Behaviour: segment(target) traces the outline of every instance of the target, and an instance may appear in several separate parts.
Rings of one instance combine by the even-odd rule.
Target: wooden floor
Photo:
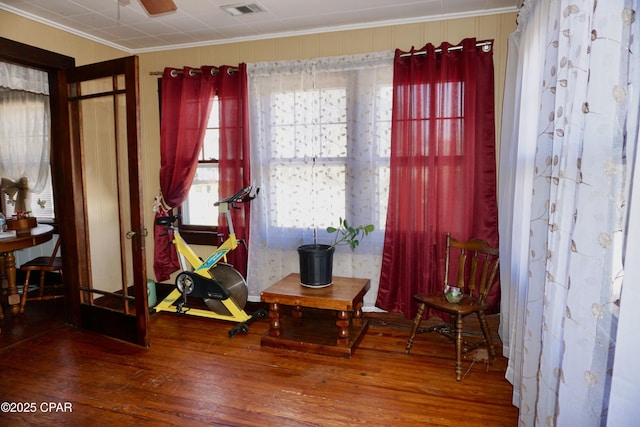
[[[24,318],[7,317],[0,325],[0,402],[14,402],[10,409],[32,412],[3,412],[0,416],[0,425],[100,425],[329,426],[516,426],[518,411],[511,404],[512,386],[503,378],[507,360],[500,357],[488,367],[483,360],[467,360],[463,368],[467,372],[463,382],[455,382],[453,345],[438,334],[418,335],[410,356],[404,353],[410,323],[397,316],[368,314],[371,327],[351,359],[260,347],[260,338],[268,329],[268,320],[262,319],[251,325],[249,334],[229,338],[227,332],[231,324],[213,320],[163,313],[153,315],[151,322],[151,348],[143,348],[65,326],[58,314],[45,322],[35,311],[45,312],[44,303],[59,304],[60,299],[27,306]],[[492,315],[491,324],[495,335],[498,317]]]

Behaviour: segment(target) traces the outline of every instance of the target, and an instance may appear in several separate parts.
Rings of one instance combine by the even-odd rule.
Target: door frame
[[[68,106],[67,71],[75,68],[75,58],[0,37],[0,60],[36,68],[47,72],[49,76],[51,131],[50,135],[51,145],[51,171],[56,220],[61,235],[64,235],[63,248],[63,268],[65,272],[65,309],[67,322],[76,327],[83,328],[83,323],[80,296],[80,287],[90,281],[90,268],[86,238],[87,230],[82,171],[82,152],[79,140],[75,142],[71,136],[69,106]],[[142,326],[138,321],[138,329],[145,337],[137,340],[140,345],[149,345],[148,322]],[[146,278],[146,268],[143,262],[143,273]],[[136,98],[140,95],[136,84]],[[148,311],[145,315],[148,321]]]

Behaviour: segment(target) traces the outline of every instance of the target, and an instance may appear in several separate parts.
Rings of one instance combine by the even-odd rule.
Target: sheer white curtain
[[[352,225],[374,224],[376,231],[353,252],[344,247],[337,248],[334,258],[334,276],[371,278],[371,289],[365,297],[364,306],[373,308],[378,286],[386,212],[390,133],[393,51],[373,54],[291,61],[267,62],[247,65],[251,124],[252,177],[261,190],[257,199],[252,202],[248,278],[250,299],[259,299],[260,291],[293,272],[299,272],[297,247],[304,243],[330,243],[331,237],[325,231],[327,226],[337,224],[340,217],[348,219]]]
[[[632,425],[635,398],[613,404],[610,396],[625,394],[638,379],[637,368],[629,369],[629,341],[638,342],[633,335],[620,334],[639,317],[630,312],[638,294],[631,287],[638,283],[638,274],[627,265],[638,259],[638,246],[630,233],[634,219],[629,208],[638,210],[637,201],[631,198],[631,182],[636,181],[637,136],[639,103],[637,93],[640,75],[634,53],[638,48],[637,0],[612,0],[605,3],[592,0],[542,0],[524,2],[517,29],[510,39],[500,167],[500,220],[503,298],[501,334],[509,360],[507,378],[514,384],[514,402],[520,409],[520,425]],[[625,380],[635,375],[636,381]]]
[[[533,2],[526,2],[518,14],[518,27],[508,40],[507,74],[503,107],[503,123],[500,152],[498,205],[499,209],[499,227],[501,258],[501,318],[499,334],[504,345],[503,354],[510,359],[506,375],[507,379],[514,384],[521,384],[523,372],[520,365],[514,365],[514,360],[522,360],[524,345],[524,325],[526,310],[525,306],[528,296],[529,223],[531,218],[531,204],[535,154],[538,135],[537,117],[541,98],[540,88],[543,84],[542,70],[544,65],[547,40],[546,31],[542,31],[549,21],[549,9],[541,7],[533,8]],[[521,397],[519,387],[514,387],[514,404],[518,405]]]
[[[50,124],[48,76],[46,72],[8,63],[0,63],[0,175],[3,179],[2,188],[14,196],[15,210],[30,210],[29,193],[42,191],[46,186],[49,173],[49,159],[50,147],[49,136]]]

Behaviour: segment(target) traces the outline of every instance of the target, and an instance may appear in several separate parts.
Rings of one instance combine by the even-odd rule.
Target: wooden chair
[[[60,235],[50,256],[41,256],[33,259],[21,265],[19,269],[25,272],[25,279],[21,298],[20,313],[24,313],[25,307],[27,300],[43,300],[59,298],[65,296],[60,294],[52,294],[44,295],[45,287],[53,289],[58,289],[63,288],[62,265],[62,258],[57,256],[61,243]],[[36,271],[40,273],[39,282],[39,292],[38,296],[32,297],[28,297],[28,293],[30,276],[32,271]],[[47,272],[59,272],[61,279],[59,284],[49,285],[45,285],[45,277]]]
[[[447,234],[445,259],[444,286],[442,292],[431,294],[417,294],[413,297],[419,304],[418,311],[413,323],[411,334],[404,353],[408,354],[413,344],[417,332],[437,332],[447,337],[455,342],[456,360],[456,380],[460,381],[462,377],[462,354],[472,350],[485,343],[493,360],[496,356],[495,347],[485,317],[485,310],[489,308],[487,299],[492,287],[498,282],[497,277],[499,262],[499,250],[492,247],[483,240],[475,239],[464,242],[458,241]],[[476,313],[483,333],[483,341],[472,343],[463,340],[463,318],[472,313]],[[419,328],[421,323],[426,307],[447,313],[452,317],[450,323],[427,328]],[[447,284],[459,287],[462,291],[462,299],[457,303],[448,302],[443,291]],[[457,270],[457,282],[448,282],[450,267]],[[453,264],[456,257],[458,262]]]

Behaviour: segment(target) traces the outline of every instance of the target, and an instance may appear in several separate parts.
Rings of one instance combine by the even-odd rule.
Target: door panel
[[[146,282],[145,243],[146,230],[143,223],[142,190],[140,182],[138,81],[137,56],[74,68],[67,75],[69,90],[69,111],[74,145],[81,150],[85,221],[85,241],[88,260],[88,275],[77,291],[80,307],[81,327],[142,345],[149,345],[147,327],[149,316],[148,312]]]
[[[65,305],[67,320],[70,324],[143,345],[149,345],[147,330],[148,314],[146,291],[146,274],[142,196],[142,187],[140,179],[138,113],[138,79],[137,58],[133,57],[76,67],[74,58],[0,37],[0,59],[45,70],[49,73],[51,120],[51,166],[57,225],[63,238],[62,252],[65,275]],[[101,163],[94,156],[92,161],[83,158],[85,152],[84,141],[101,144],[103,136],[115,141],[116,134],[120,140],[126,140],[126,148],[119,150],[120,165],[125,165],[115,174],[126,177],[116,188],[128,187],[126,193],[118,195],[117,218],[112,221],[118,236],[108,245],[90,238],[90,233],[97,233],[93,224],[90,231],[88,207],[97,201],[103,186],[97,185],[91,190],[91,201],[87,202],[88,190],[84,187],[86,171]],[[121,310],[108,310],[93,302],[104,295],[80,289],[93,289],[93,270],[106,256],[100,256],[101,249],[119,246],[115,254],[122,257],[115,277],[119,277],[120,284],[132,282],[134,290],[129,298],[134,301],[134,309],[128,314]],[[113,92],[106,96],[124,98],[125,106],[109,110],[113,119],[108,126],[102,126],[101,116],[108,108],[97,109],[93,106],[94,115],[91,119],[96,126],[92,128],[83,124],[79,98],[68,98],[83,92],[97,96],[102,91]],[[74,83],[95,81],[81,88]],[[102,171],[91,171],[92,177],[101,176]],[[103,269],[96,282],[103,282]],[[129,241],[122,237],[130,232],[132,237]],[[121,306],[124,298],[116,290]],[[116,209],[111,209],[108,216],[115,216]],[[80,130],[89,131],[87,136]]]

